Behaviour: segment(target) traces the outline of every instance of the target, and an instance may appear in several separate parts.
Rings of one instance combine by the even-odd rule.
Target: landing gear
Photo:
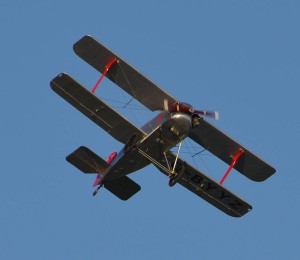
[[[177,173],[175,172],[171,173],[169,177],[170,177],[169,184],[170,187],[173,187],[180,179],[185,171],[186,167],[186,163],[185,161],[183,165],[182,165]]]
[[[99,185],[97,189],[93,192],[93,196],[96,196],[98,192],[103,185],[102,183],[101,185]]]
[[[175,185],[180,179],[185,171],[187,167],[187,165],[185,161],[179,160],[179,164],[178,161],[179,155],[181,148],[182,143],[180,141],[177,153],[175,157],[175,159],[173,153],[167,154],[170,152],[163,152],[162,154],[164,155],[164,159],[162,158],[160,159],[162,163],[153,158],[141,149],[137,150],[146,158],[155,165],[158,169],[169,177],[169,186],[171,187]],[[171,163],[171,165],[169,161],[170,159],[175,161]]]
[[[179,145],[177,153],[175,159],[174,163],[172,165],[172,169],[170,166],[166,153],[164,153],[165,158],[168,169],[169,175],[169,186],[172,187],[179,181],[184,172],[186,168],[186,162],[182,162],[184,163],[182,165],[177,163],[179,156],[179,155],[181,148],[182,142],[180,142]],[[176,166],[178,165],[179,167]]]

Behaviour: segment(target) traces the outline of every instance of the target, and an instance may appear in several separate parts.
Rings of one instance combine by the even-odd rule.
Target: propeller
[[[219,120],[219,112],[217,111],[213,111],[199,110],[195,110],[194,113],[195,114],[201,115],[214,118],[215,120]]]
[[[195,110],[190,104],[186,103],[177,102],[173,104],[170,107],[168,100],[166,99],[164,99],[164,111],[173,112],[181,112],[191,114],[195,114],[213,118],[216,120],[219,120],[219,114],[217,111],[199,110]]]

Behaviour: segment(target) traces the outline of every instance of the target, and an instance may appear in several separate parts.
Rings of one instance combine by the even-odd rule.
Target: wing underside
[[[64,73],[62,73],[52,80],[50,84],[53,90],[77,109],[106,131],[113,137],[122,143],[126,143],[134,133],[140,137],[144,136],[145,133],[126,119],[107,104],[81,85],[68,75]]]
[[[243,216],[253,208],[246,202],[206,175],[183,161],[179,157],[175,171],[180,172],[184,164],[184,171],[178,182],[180,184],[203,199],[222,211],[231,216],[238,217]],[[167,162],[163,153],[162,144],[163,142],[157,142],[157,140],[161,140],[161,130],[165,137],[167,133],[166,129],[169,129],[167,122],[155,130],[140,143],[137,146],[135,152],[137,151],[157,167],[163,173],[168,176],[170,172],[169,167],[172,167],[175,163],[175,156],[170,152],[166,152]]]
[[[208,122],[206,120],[202,119],[199,126],[195,128],[190,132],[189,137],[210,152],[222,160],[229,165],[233,162],[233,157],[239,153],[240,151],[244,151],[244,154],[239,158],[237,163],[234,166],[234,170],[235,169],[250,179],[254,181],[263,181],[275,173],[275,169],[270,165],[258,157],[246,148],[218,129]]]
[[[234,217],[241,217],[252,209],[251,205],[228,190],[221,185],[190,165],[184,162],[182,159],[178,158],[178,167],[185,165],[185,170],[178,182],[180,184],[189,190],[203,199],[217,208],[227,214]],[[174,162],[176,156],[169,152],[168,151],[167,157],[169,162]],[[159,162],[167,169],[167,164],[164,158]],[[166,175],[169,173],[165,171],[158,167],[158,169]]]
[[[167,100],[171,104],[177,101],[173,97],[147,78],[121,58],[90,36],[87,35],[74,44],[73,49],[77,55],[101,73],[103,73],[106,69],[108,64],[117,58],[117,62],[112,65],[106,75],[109,79],[152,111],[160,110],[164,110],[164,100]]]

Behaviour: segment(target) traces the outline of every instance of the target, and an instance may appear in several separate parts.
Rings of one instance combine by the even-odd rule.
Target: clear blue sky
[[[146,1],[34,1],[15,1],[1,0],[0,5],[1,50],[0,69],[1,94],[0,111],[1,116],[0,137],[1,142],[0,219],[0,259],[185,259],[300,259],[299,239],[300,199],[299,149],[300,122],[299,118],[300,76],[300,1]],[[87,146],[105,158],[113,151],[121,149],[120,144],[70,106],[49,88],[50,80],[64,70],[92,89],[100,74],[73,54],[72,45],[85,34],[90,34],[106,45],[174,96],[199,108],[216,109],[220,112],[220,121],[213,123],[277,168],[277,173],[264,183],[255,183],[236,172],[231,173],[224,185],[253,205],[253,211],[239,219],[229,217],[178,185],[168,188],[167,178],[151,166],[131,176],[142,186],[141,192],[127,202],[120,201],[104,189],[96,198],[91,196],[94,176],[85,176],[65,161],[64,157],[81,145]],[[200,159],[199,168],[217,180],[221,178],[228,166],[204,154]],[[105,80],[96,94],[114,96],[119,89]],[[153,115],[145,113],[148,120]]]

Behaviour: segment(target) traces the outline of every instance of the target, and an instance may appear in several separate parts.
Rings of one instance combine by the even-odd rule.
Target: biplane
[[[83,145],[66,157],[67,161],[84,173],[91,174],[96,174],[96,179],[93,185],[96,189],[93,194],[94,196],[102,186],[122,200],[128,200],[142,188],[127,176],[128,175],[141,169],[152,163],[161,172],[169,178],[169,186],[173,186],[178,183],[230,216],[237,217],[242,216],[251,210],[253,207],[224,187],[223,183],[229,172],[234,169],[253,181],[262,182],[275,173],[275,169],[243,146],[208,122],[204,117],[218,118],[218,113],[202,110],[195,110],[190,104],[180,101],[162,89],[109,49],[90,36],[85,36],[72,46],[76,54],[102,74],[92,91],[88,90],[66,73],[61,73],[51,81],[50,85],[55,92],[117,140],[125,145],[120,152],[113,152],[106,161]],[[132,123],[106,103],[95,95],[95,90],[105,76],[151,111],[160,111],[156,116],[142,127],[138,127]],[[229,167],[221,181],[217,182],[194,167],[180,157],[181,144],[185,138],[189,138],[226,163]],[[178,149],[174,152],[170,151],[173,147]]]

